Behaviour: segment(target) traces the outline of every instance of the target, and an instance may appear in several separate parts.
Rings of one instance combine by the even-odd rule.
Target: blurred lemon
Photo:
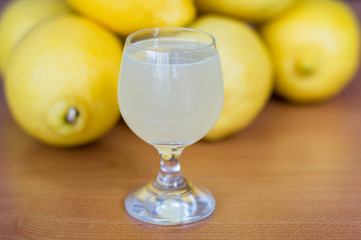
[[[272,68],[270,59],[266,49],[255,31],[246,24],[237,20],[225,17],[214,15],[205,15],[194,22],[190,27],[208,32],[215,37],[221,60],[224,80],[225,94],[224,104],[222,112],[216,124],[213,128],[205,137],[206,140],[217,140],[228,136],[249,125],[256,117],[264,106],[269,97],[272,90]]]
[[[199,8],[201,12],[212,13],[217,13],[224,14],[240,18],[247,21],[256,22],[261,22],[272,18],[284,11],[297,0],[196,0],[195,2],[197,7]]]
[[[37,25],[45,20],[58,15],[69,13],[69,9],[63,0],[14,0],[5,9],[0,18],[0,71],[4,71],[6,65],[11,52],[24,35]]]
[[[120,115],[117,103],[117,81],[122,49],[119,41],[114,35],[91,21],[84,18],[69,15],[54,19],[40,25],[24,37],[15,50],[9,62],[6,73],[5,92],[10,109],[15,119],[29,134],[46,143],[58,146],[75,146],[90,142],[105,134],[116,122]]]
[[[360,40],[357,20],[347,4],[340,1],[330,0],[303,0],[287,13],[275,20],[266,24],[262,27],[261,31],[271,51],[275,63],[276,71],[276,75],[275,89],[277,93],[287,99],[295,102],[304,103],[315,102],[330,98],[340,92],[351,79],[358,66],[359,58],[359,50]]]
[[[194,19],[196,11],[192,0],[128,0],[66,0],[73,8],[82,13],[97,20],[106,26],[122,35],[126,35],[141,29],[154,27],[175,26],[182,26],[189,23]]]

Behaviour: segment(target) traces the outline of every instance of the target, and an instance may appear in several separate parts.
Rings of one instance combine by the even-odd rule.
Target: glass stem
[[[187,188],[187,182],[183,178],[181,171],[181,167],[179,161],[180,156],[185,146],[155,146],[159,153],[161,158],[160,167],[160,171],[155,182],[154,181],[154,186],[160,189],[170,191],[174,191],[182,189]]]

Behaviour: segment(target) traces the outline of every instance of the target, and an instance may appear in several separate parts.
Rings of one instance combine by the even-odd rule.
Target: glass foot
[[[189,182],[184,181],[186,187],[184,187],[180,190],[171,190],[173,191],[162,190],[156,186],[156,182],[151,182],[143,186],[128,194],[125,201],[125,206],[128,213],[133,217],[141,221],[159,225],[172,225],[192,223],[208,217],[214,210],[215,206],[215,200],[212,194],[205,188],[198,186],[194,186]]]

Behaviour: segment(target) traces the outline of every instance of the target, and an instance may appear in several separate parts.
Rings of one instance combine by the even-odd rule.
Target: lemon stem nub
[[[313,48],[311,48],[302,52],[301,54],[296,62],[296,69],[297,73],[301,76],[308,76],[314,73],[317,71],[318,61],[318,57],[314,50],[311,49]]]
[[[297,66],[298,73],[301,75],[306,76],[307,76],[313,73],[315,69],[315,67],[313,63],[309,61],[305,61],[303,62],[299,62]]]
[[[73,107],[69,109],[66,116],[66,122],[72,124],[74,124],[76,122],[77,118],[79,115],[79,113],[77,109]]]

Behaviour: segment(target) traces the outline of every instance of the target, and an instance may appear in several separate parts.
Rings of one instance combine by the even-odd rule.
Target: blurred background
[[[1,5],[0,32],[0,68],[6,101],[13,117],[22,129],[33,137],[47,144],[65,147],[80,146],[99,139],[112,129],[120,117],[117,102],[116,90],[124,40],[132,32],[151,27],[184,26],[202,30],[214,35],[221,58],[225,90],[225,99],[222,113],[217,123],[203,140],[216,141],[230,137],[251,125],[267,104],[272,94],[292,104],[309,106],[332,100],[347,87],[355,75],[359,65],[359,49],[360,45],[359,26],[355,12],[347,1],[333,0],[231,1],[203,0],[148,1],[134,0],[22,0],[6,1],[2,0]]]

